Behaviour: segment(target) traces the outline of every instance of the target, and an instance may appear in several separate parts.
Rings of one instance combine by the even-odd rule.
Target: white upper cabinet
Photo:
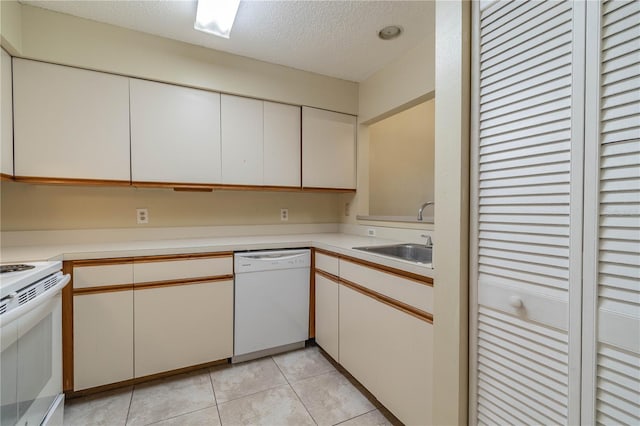
[[[356,189],[356,117],[349,115],[311,108],[303,106],[302,113],[302,187],[323,188]]]
[[[247,98],[222,94],[221,99],[221,124],[222,146],[222,181],[226,184],[253,185],[261,185],[263,181],[263,101]]]
[[[20,59],[13,59],[14,80],[14,100],[15,176],[26,177],[130,181],[129,104],[129,79],[125,77]]]
[[[217,93],[136,79],[130,79],[131,101],[131,158],[132,180],[138,182],[195,183],[202,184],[221,182],[220,107],[220,95]]]
[[[301,120],[300,107],[264,101],[264,185],[275,186],[286,186],[299,187],[301,180]]]
[[[13,176],[13,112],[12,85],[11,56],[0,48],[1,60],[0,58],[1,72],[1,107],[1,143],[0,160],[1,164],[0,173],[6,176]]]

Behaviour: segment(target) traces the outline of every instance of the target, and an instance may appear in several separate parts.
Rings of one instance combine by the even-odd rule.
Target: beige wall
[[[338,194],[312,193],[239,191],[215,191],[211,193],[193,192],[175,192],[169,189],[150,189],[40,185],[35,185],[4,181],[0,185],[0,231],[111,228],[142,227],[182,227],[186,226],[321,223],[334,223],[338,221]],[[136,225],[136,208],[149,208],[149,225]],[[280,222],[280,208],[289,208],[289,222]]]
[[[92,21],[34,7],[23,5],[21,9],[22,43],[21,56],[28,58],[145,78],[294,104],[311,106],[353,114],[358,113],[358,83],[351,82],[255,60]]]
[[[15,54],[19,53],[22,47],[22,6],[15,0],[0,0],[0,25],[1,43],[2,47],[10,53],[15,55]]]
[[[434,100],[430,100],[375,123],[369,127],[369,216],[415,216],[419,205],[428,200],[434,200]],[[432,210],[428,210],[424,216],[433,216]]]
[[[359,122],[365,124],[370,124],[380,119],[398,112],[424,100],[424,96],[434,91],[435,34],[433,34],[417,46],[407,52],[397,60],[387,65],[360,84],[359,107]],[[431,28],[435,28],[434,21],[424,23]]]
[[[468,245],[469,169],[470,49],[470,2],[463,0],[437,1],[436,8],[436,63],[435,70],[437,101],[435,110],[436,142],[435,182],[435,214],[436,234],[434,256],[435,267],[434,288],[434,382],[437,390],[434,394],[434,425],[467,425],[468,369]]]
[[[365,216],[369,215],[369,141],[370,135],[369,126],[374,123],[418,104],[434,98],[435,78],[435,29],[432,35],[414,48],[408,51],[397,60],[387,65],[366,80],[360,83],[359,91],[358,144],[358,167],[357,171],[358,191],[356,195],[350,194],[343,195],[340,202],[341,217],[342,223],[353,224],[358,223],[368,225],[369,221],[357,221],[356,216],[360,215]],[[407,225],[396,222],[378,222],[379,225],[393,227],[406,227]],[[411,224],[415,229],[423,229],[432,228],[432,224]],[[349,215],[345,215],[347,203],[349,207]],[[435,27],[434,22],[424,24]]]

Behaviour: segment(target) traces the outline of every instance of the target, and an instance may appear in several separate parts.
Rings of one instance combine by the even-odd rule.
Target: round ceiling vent
[[[402,27],[395,25],[391,25],[383,28],[378,32],[378,37],[383,40],[391,40],[396,38],[400,36],[402,32]]]

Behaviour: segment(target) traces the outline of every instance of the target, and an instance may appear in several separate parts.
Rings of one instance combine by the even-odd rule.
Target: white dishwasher
[[[234,353],[233,362],[240,362],[304,346],[305,342],[308,338],[309,322],[310,263],[310,249],[298,249],[294,250],[276,250],[234,253],[235,290],[234,329]]]

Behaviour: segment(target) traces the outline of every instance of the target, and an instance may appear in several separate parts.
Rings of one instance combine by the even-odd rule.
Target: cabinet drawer
[[[338,257],[336,257],[316,252],[315,255],[315,268],[336,276],[340,275],[339,274],[339,261]]]
[[[152,261],[146,260],[135,261],[133,268],[134,280],[135,284],[140,283],[184,279],[221,276],[233,274],[233,259],[231,255],[223,256],[183,259]]]
[[[390,273],[364,266],[344,259],[340,259],[339,264],[340,278],[354,283],[429,313],[433,313],[433,288],[429,285],[422,283]]]
[[[133,284],[133,262],[130,261],[125,263],[108,265],[82,266],[75,266],[73,269],[73,285],[74,289]]]

